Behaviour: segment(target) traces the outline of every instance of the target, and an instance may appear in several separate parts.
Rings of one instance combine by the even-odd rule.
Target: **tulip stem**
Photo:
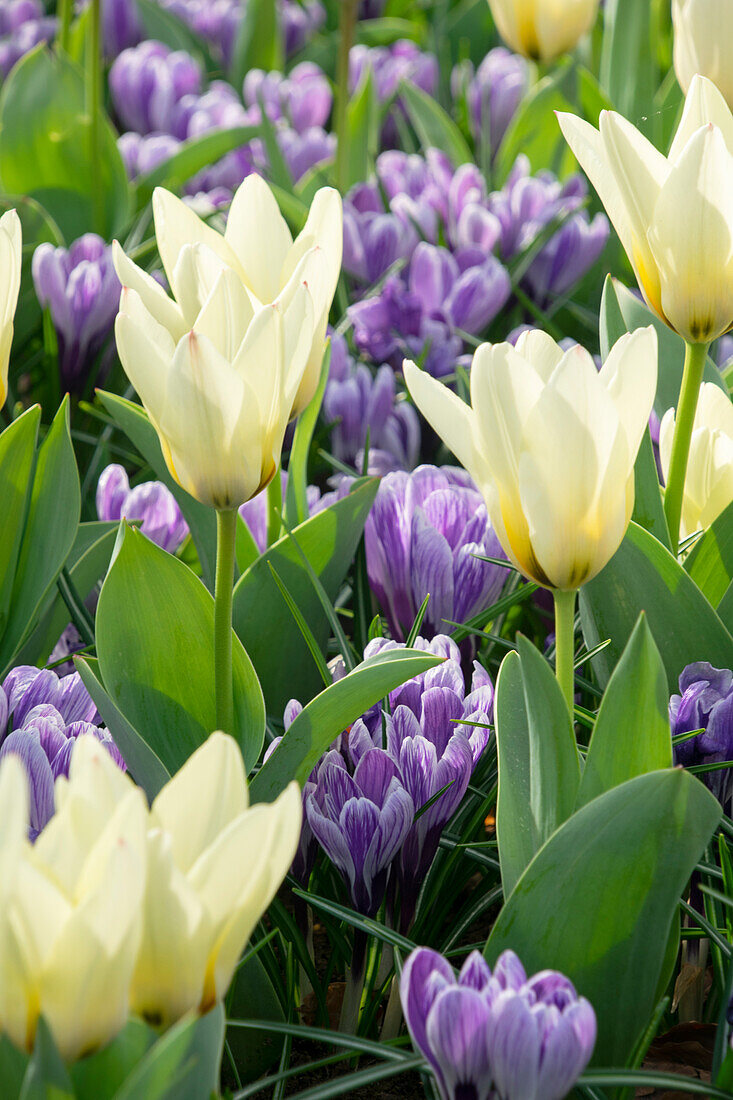
[[[682,383],[676,412],[671,457],[664,502],[664,508],[673,552],[677,554],[685,483],[690,446],[698,400],[706,359],[708,344],[687,343]]]
[[[568,706],[572,719],[574,704],[574,630],[576,590],[565,590],[553,589],[555,616],[555,659],[556,677]]]
[[[348,188],[348,163],[349,145],[348,122],[349,84],[349,58],[354,39],[358,13],[358,0],[342,0],[340,7],[339,44],[336,90],[336,111],[335,126],[337,137],[336,170],[336,178],[338,189],[343,195]]]
[[[280,539],[282,528],[283,496],[282,489],[282,481],[280,467],[267,488],[267,525],[266,538],[268,548]]]
[[[228,734],[234,735],[233,681],[232,672],[232,605],[237,515],[237,509],[217,511],[217,556],[215,590],[214,641],[216,720],[217,728]]]

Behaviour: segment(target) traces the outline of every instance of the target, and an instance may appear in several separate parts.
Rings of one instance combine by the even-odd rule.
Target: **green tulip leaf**
[[[676,691],[679,674],[690,662],[707,661],[720,668],[733,668],[733,637],[685,570],[662,544],[644,529],[632,522],[618,551],[601,573],[583,587],[580,596],[581,618],[586,645],[592,648],[609,638],[611,644],[593,658],[594,668],[602,684],[606,684],[636,624],[640,611],[644,611],[665,668],[669,693]]]
[[[228,1020],[271,1020],[278,1023],[285,1022],[285,1017],[280,1000],[259,954],[250,954],[238,968],[226,999],[227,1015]],[[267,1033],[231,1025],[227,1029],[227,1041],[231,1052],[239,1068],[242,1083],[253,1081],[277,1063],[283,1046],[283,1036],[272,1032]]]
[[[112,1100],[187,1100],[196,1100],[215,1095],[218,1091],[225,1030],[223,1005],[219,1004],[202,1017],[192,1014],[186,1016],[166,1031],[148,1051],[114,1095]]]
[[[469,148],[459,129],[450,117],[434,99],[414,84],[404,80],[399,85],[399,96],[424,149],[436,148],[445,153],[456,168],[465,163],[473,163],[473,157]]]
[[[569,86],[574,80],[572,69],[567,61],[560,61],[550,75],[545,76],[524,96],[505,133],[496,157],[496,180],[502,183],[506,180],[519,155],[527,155],[533,172],[549,168],[562,176],[569,174],[575,161],[561,134],[554,112],[559,111],[565,112],[574,110],[567,95],[575,93]]]
[[[655,1008],[663,975],[669,940],[682,891],[722,814],[718,802],[695,777],[678,768],[641,775],[609,790],[576,812],[543,846],[526,869],[500,913],[485,949],[491,965],[506,948],[516,952],[529,974],[545,968],[557,969],[568,976],[594,1007],[599,1025],[593,1065],[628,1065]]]
[[[173,774],[217,727],[214,687],[214,604],[212,596],[187,566],[149,541],[137,530],[126,526],[121,546],[103,584],[97,611],[97,650],[103,686],[126,719],[138,730],[169,771]],[[239,742],[248,770],[255,765],[263,742],[265,718],[262,694],[254,669],[239,639],[233,634],[234,729],[230,731]]]
[[[579,808],[605,792],[636,776],[672,766],[672,745],[668,711],[669,694],[664,666],[646,619],[642,612],[606,688],[593,731],[576,803]]]
[[[135,1068],[144,1058],[159,1038],[158,1033],[137,1017],[130,1017],[122,1031],[109,1043],[100,1050],[72,1064],[70,1071],[74,1087],[75,1100],[111,1100]]]
[[[271,571],[270,564],[294,600],[323,652],[329,637],[329,621],[318,594],[303,563],[298,547],[308,560],[331,602],[335,602],[353,558],[378,487],[377,479],[369,479],[354,487],[347,496],[295,528],[293,532],[298,546],[287,534],[259,557],[242,576],[235,587],[233,601],[233,624],[253,663],[264,693],[268,714],[280,719],[286,703],[293,697],[305,702],[317,692],[322,682],[316,665]]]
[[[7,624],[13,586],[26,516],[26,504],[33,478],[38,430],[41,412],[40,407],[34,406],[12,423],[0,436],[0,498],[3,510],[3,519],[0,531],[0,639]]]
[[[718,607],[733,579],[733,503],[731,503],[717,518],[696,542],[685,559],[684,566],[690,576],[713,607]]]
[[[56,1100],[74,1100],[73,1086],[66,1067],[57,1048],[50,1030],[41,1016],[37,1025],[34,1048],[26,1072],[18,1100],[49,1100],[49,1096]]]
[[[380,110],[372,68],[367,65],[365,72],[348,105],[347,112],[347,138],[348,142],[345,187],[350,188],[359,182],[371,178],[379,150]]]
[[[292,779],[296,779],[302,787],[319,759],[338,735],[377,702],[407,680],[441,663],[443,659],[432,654],[406,648],[383,651],[365,660],[350,673],[327,688],[306,705],[287,730],[280,743],[250,783],[251,802],[269,802],[274,800]]]

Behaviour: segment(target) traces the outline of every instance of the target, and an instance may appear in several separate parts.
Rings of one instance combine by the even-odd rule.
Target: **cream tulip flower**
[[[726,99],[729,107],[733,110],[733,69],[730,63],[730,58],[733,51],[733,5],[730,0],[672,0],[672,14],[674,30],[674,68],[680,85],[686,94],[696,73],[706,77],[716,85]]]
[[[183,245],[177,264],[180,309],[156,286],[155,292],[142,280],[123,288],[116,328],[117,347],[124,368],[156,428],[170,473],[180,485],[196,499],[219,510],[234,509],[269,485],[279,465],[285,431],[305,370],[312,343],[313,303],[304,282],[288,292],[289,302],[278,300],[264,307],[254,307],[238,275],[205,244]],[[126,271],[126,263],[117,249],[118,270]],[[193,326],[188,330],[181,312]]]
[[[548,335],[535,330],[523,333],[514,349],[510,344],[482,345],[476,350],[471,371],[471,407],[411,362],[405,360],[404,373],[408,389],[421,412],[475,480],[484,495],[492,525],[507,556],[527,576],[545,587],[571,591],[589,581],[606,565],[623,540],[634,504],[634,462],[651,411],[657,380],[657,337],[651,326],[626,335],[616,343],[599,373],[589,353],[577,345],[565,353]]]
[[[601,112],[599,130],[571,114],[557,114],[564,136],[595,187],[623,244],[645,299],[654,312],[690,344],[708,344],[733,325],[733,143],[733,116],[717,88],[702,76],[693,77],[682,117],[668,156],[664,157],[635,127],[615,112]]]
[[[682,506],[680,537],[685,538],[699,530],[708,528],[733,500],[733,404],[723,391],[714,383],[704,383],[701,387],[693,428]],[[666,480],[669,472],[675,421],[675,409],[668,409],[661,421],[659,441],[662,470]]]
[[[300,284],[306,282],[313,301],[313,314],[309,321],[308,358],[294,395],[289,417],[299,414],[316,391],[324,349],[328,316],[340,273],[343,245],[343,218],[341,197],[333,188],[323,188],[315,194],[304,229],[294,241],[273,194],[263,179],[254,174],[246,178],[234,196],[223,235],[205,223],[188,205],[166,190],[157,188],[152,199],[157,244],[164,269],[177,304],[172,303],[154,280],[127,258],[119,247],[115,251],[115,266],[122,285],[136,291],[152,316],[167,329],[176,343],[194,324],[216,277],[223,268],[232,274],[241,285],[254,308],[279,301],[287,307]],[[201,249],[197,258],[192,252],[198,245]]]
[[[124,777],[95,737],[81,737],[75,746],[68,783],[59,781],[60,807],[34,847],[23,839],[9,884],[3,883],[0,913],[0,1027],[19,1048],[32,1051],[39,1016],[43,1014],[63,1059],[70,1062],[101,1047],[120,1031],[128,1019],[130,986],[140,941],[145,880],[147,808],[143,793]],[[97,778],[105,792],[116,786],[113,770],[126,785],[104,809],[92,785]],[[10,835],[17,837],[17,808],[9,809],[2,799],[2,846],[7,844],[6,814],[13,813]],[[7,769],[18,765],[13,759],[0,765],[0,788],[7,785]],[[13,783],[28,783],[16,770]]]
[[[549,61],[574,48],[582,37],[589,32],[595,21],[599,6],[599,0],[488,0],[491,12],[499,32],[511,49],[533,60]]]
[[[156,797],[152,807],[148,846],[149,862],[143,939],[133,983],[132,1002],[135,1010],[155,1025],[168,1025],[190,1010],[205,1012],[225,995],[242,952],[256,924],[274,896],[292,862],[300,836],[302,805],[298,784],[292,782],[274,803],[249,807],[247,785],[240,749],[231,737],[214,732]]]
[[[0,290],[0,408],[4,405],[7,395],[9,362],[14,330],[14,318],[20,289],[22,256],[22,231],[19,216],[12,208],[0,217],[0,272],[2,272],[3,284]]]

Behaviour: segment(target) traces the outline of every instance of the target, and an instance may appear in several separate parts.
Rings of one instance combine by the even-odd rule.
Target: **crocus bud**
[[[547,335],[536,330],[521,334],[515,349],[509,344],[483,345],[476,350],[471,371],[471,407],[408,360],[404,365],[406,383],[421,412],[469,472],[484,496],[492,526],[508,558],[528,577],[549,588],[576,589],[597,574],[617,551],[630,521],[634,499],[634,464],[655,394],[657,374],[657,336],[652,326],[620,338],[599,373],[591,355],[578,345],[565,352]]]
[[[7,395],[8,371],[14,328],[14,319],[20,287],[22,255],[22,234],[20,221],[15,209],[8,211],[0,217],[0,269],[3,279],[3,287],[0,296],[0,408],[4,405]]]
[[[197,334],[212,332],[217,347],[224,319],[220,312],[231,295],[235,313],[228,318],[227,355],[231,364],[256,306],[278,302],[288,332],[293,328],[284,319],[303,283],[308,284],[309,318],[299,317],[300,334],[307,343],[305,365],[298,364],[297,380],[286,354],[287,391],[290,396],[290,381],[296,383],[285,419],[297,414],[308,404],[317,386],[324,349],[328,316],[340,271],[343,241],[341,196],[332,188],[323,188],[315,194],[305,226],[294,242],[271,190],[259,176],[250,175],[234,195],[224,236],[206,224],[183,202],[160,187],[154,192],[153,205],[157,242],[166,275],[177,300],[177,305],[118,249],[114,257],[121,282],[140,296],[140,304],[178,345],[187,329],[195,328]],[[180,354],[179,360],[208,360],[208,349],[199,342]],[[258,386],[278,376],[276,370],[261,371],[261,361],[257,366]],[[152,373],[143,361],[129,361],[135,375]],[[241,405],[227,398],[230,417]],[[121,346],[120,355],[127,370],[128,356]],[[213,285],[218,277],[222,283],[214,296]],[[173,349],[164,339],[168,359]],[[250,400],[249,415],[255,412]],[[263,410],[272,406],[265,400]]]
[[[695,737],[681,741],[674,748],[675,762],[684,766],[727,762],[733,760],[733,673],[727,669],[716,669],[707,662],[697,662],[687,666],[679,676],[680,694],[671,695],[669,706],[669,716],[673,736],[699,730],[704,731]],[[725,767],[701,773],[700,777],[722,804],[727,814],[730,810],[730,801],[733,794],[733,768]]]
[[[155,131],[171,132],[176,106],[185,94],[200,92],[202,79],[201,70],[196,60],[184,51],[172,51],[160,41],[144,41],[140,45],[123,51],[111,66],[109,77],[110,92],[116,115],[127,129],[143,134]]]
[[[661,319],[690,343],[710,343],[733,325],[733,192],[729,184],[733,173],[733,117],[720,91],[706,77],[693,77],[678,130],[666,159],[634,126],[616,112],[602,111],[598,130],[574,115],[559,113],[558,118],[566,140],[593,183],[621,240],[647,303]]]
[[[498,30],[505,41],[512,49],[526,57],[535,60],[549,61],[574,48],[585,34],[589,32],[595,22],[600,0],[564,0],[560,5],[554,0],[489,0],[489,6]]]
[[[728,0],[672,0],[672,15],[674,30],[674,68],[681,87],[686,94],[696,73],[706,77],[717,86],[733,111],[733,76],[729,62],[730,52],[733,41],[733,10]]]
[[[188,534],[188,527],[177,503],[169,489],[161,481],[144,482],[131,489],[126,471],[121,465],[111,464],[104,469],[99,479],[96,495],[96,506],[99,519],[105,521],[118,521],[122,518],[141,521],[141,532],[169,553],[174,553]]]
[[[241,751],[234,740],[222,733],[213,733],[160,792],[152,805],[148,847],[148,875],[144,906],[144,929],[132,989],[132,1007],[154,1025],[168,1025],[189,1011],[206,1012],[225,995],[242,952],[256,924],[274,896],[291,863],[298,844],[302,814],[300,790],[293,781],[274,803],[250,806]]]
[[[445,957],[428,948],[416,948],[407,959],[400,978],[400,991],[404,1015],[414,1046],[427,1058],[437,1082],[442,1100],[461,1100],[465,1097],[487,1098],[497,1096],[504,1100],[560,1100],[568,1094],[590,1059],[596,1040],[596,1016],[590,1003],[578,995],[569,980],[559,973],[545,970],[528,980],[518,957],[511,951],[503,952],[492,972],[478,951],[469,955],[457,977]]]
[[[83,388],[96,357],[111,334],[119,300],[120,284],[113,266],[111,248],[96,234],[89,233],[74,242],[69,250],[46,243],[39,245],[33,256],[32,271],[35,288],[41,306],[49,309],[57,336],[60,374],[64,385],[77,390]]]
[[[121,1030],[128,1017],[130,984],[140,941],[146,862],[145,839],[147,808],[144,796],[119,770],[96,738],[82,737],[75,748],[69,780],[59,779],[56,786],[58,809],[31,851],[26,839],[17,847],[14,870],[3,882],[3,903],[0,909],[0,1025],[17,1047],[32,1051],[39,1017],[43,1015],[63,1059],[70,1062],[101,1047]],[[0,863],[7,863],[7,844],[17,844],[18,816],[17,799],[7,799],[3,791]],[[18,768],[12,757],[0,764],[0,789],[8,785],[6,768]],[[10,771],[13,786],[26,781],[23,772]],[[22,806],[20,819],[27,823],[27,806]]]
[[[708,528],[733,500],[733,405],[724,392],[714,383],[702,383],[694,422],[684,489],[680,534],[684,539],[696,531]],[[668,478],[675,424],[675,409],[668,409],[662,420],[659,435],[660,458],[664,477]]]

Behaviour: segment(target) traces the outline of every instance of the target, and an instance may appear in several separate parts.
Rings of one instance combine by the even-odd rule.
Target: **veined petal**
[[[634,463],[651,411],[657,386],[657,336],[654,327],[649,327],[623,335],[613,346],[599,376],[613,400],[626,434],[630,461]]]
[[[229,211],[225,239],[239,259],[246,283],[262,303],[270,303],[276,298],[283,285],[283,273],[292,244],[292,236],[271,189],[261,176],[254,173],[245,178],[235,194]]]
[[[142,300],[147,310],[157,323],[166,329],[174,342],[178,341],[186,330],[185,322],[178,306],[166,293],[154,278],[140,268],[127,256],[118,242],[114,241],[112,246],[114,267],[123,288],[127,287],[136,292]]]
[[[241,751],[234,739],[220,732],[214,732],[195,752],[163,788],[153,803],[150,819],[171,835],[173,857],[178,868],[185,873],[228,825],[245,811],[249,804],[244,766]]]
[[[200,243],[211,249],[226,265],[235,269],[244,277],[244,273],[236,255],[223,236],[206,224],[191,208],[170,192],[158,186],[153,193],[153,212],[159,253],[170,285],[173,286],[173,276],[180,252],[185,245]]]
[[[725,332],[733,322],[733,189],[728,185],[733,173],[733,158],[718,127],[709,125],[698,130],[687,143],[659,195],[648,233],[648,239],[661,279],[662,308],[671,326],[689,342],[709,342]]]
[[[420,369],[411,360],[404,360],[403,367],[404,378],[409,392],[424,417],[475,480],[481,481],[480,471],[483,465],[477,452],[474,437],[475,416],[471,408],[445,386]]]
[[[721,132],[729,153],[733,154],[733,115],[721,92],[712,81],[698,73],[693,76],[685,102],[683,113],[669,152],[668,160],[673,164],[678,161],[688,142],[699,129],[709,124],[717,126]]]

